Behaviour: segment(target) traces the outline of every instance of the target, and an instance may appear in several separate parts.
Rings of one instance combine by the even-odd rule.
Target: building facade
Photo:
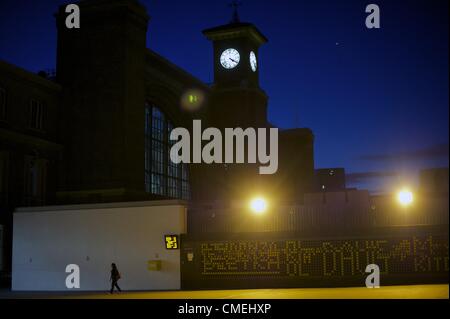
[[[5,230],[4,261],[5,269],[10,270],[12,213],[16,207],[61,204],[83,204],[171,199],[185,199],[192,203],[209,201],[225,203],[230,200],[245,198],[256,192],[269,193],[280,201],[294,202],[303,200],[303,194],[312,188],[314,175],[313,147],[314,137],[311,130],[304,128],[280,131],[278,172],[273,175],[259,176],[256,164],[175,164],[170,161],[169,151],[174,142],[168,138],[173,127],[184,127],[192,130],[192,120],[201,119],[203,127],[213,126],[220,129],[240,127],[271,128],[267,117],[268,97],[259,83],[259,49],[268,40],[253,24],[241,22],[235,19],[231,23],[202,31],[207,40],[211,40],[214,59],[214,84],[208,85],[146,47],[147,28],[150,20],[146,9],[137,0],[89,0],[78,3],[84,19],[81,29],[68,29],[65,25],[65,6],[60,7],[56,15],[57,35],[56,76],[36,75],[0,60],[0,222]],[[233,62],[237,52],[241,63]]]

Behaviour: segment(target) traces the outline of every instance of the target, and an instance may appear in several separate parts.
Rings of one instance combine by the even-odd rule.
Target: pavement
[[[212,290],[190,291],[129,291],[112,294],[105,292],[13,292],[5,290],[0,291],[0,298],[17,298],[21,299],[25,298],[50,299],[146,299],[449,299],[449,284],[442,285],[422,285],[400,286],[385,286],[371,289],[363,287],[341,288],[313,288],[279,289],[255,289],[233,290]]]

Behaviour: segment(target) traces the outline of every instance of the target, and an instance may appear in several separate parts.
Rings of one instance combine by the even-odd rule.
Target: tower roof
[[[233,22],[231,23],[203,30],[202,33],[210,40],[219,40],[239,37],[246,36],[251,38],[260,45],[269,41],[254,25],[250,23],[238,22]]]

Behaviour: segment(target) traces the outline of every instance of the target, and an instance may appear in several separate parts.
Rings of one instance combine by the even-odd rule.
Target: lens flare
[[[404,189],[397,193],[397,199],[401,205],[405,206],[409,206],[413,201],[413,196],[412,192],[406,189]]]
[[[188,89],[181,97],[181,102],[180,100],[181,108],[187,111],[193,112],[198,110],[203,107],[205,100],[205,94],[201,90],[195,89]]]
[[[255,214],[261,214],[265,212],[267,208],[267,204],[264,198],[258,197],[259,198],[255,198],[250,202],[250,206],[252,210]]]

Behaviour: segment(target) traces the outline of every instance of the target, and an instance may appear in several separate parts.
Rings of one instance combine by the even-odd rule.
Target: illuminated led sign
[[[170,250],[179,249],[179,239],[178,235],[165,235],[165,245],[166,249]]]

